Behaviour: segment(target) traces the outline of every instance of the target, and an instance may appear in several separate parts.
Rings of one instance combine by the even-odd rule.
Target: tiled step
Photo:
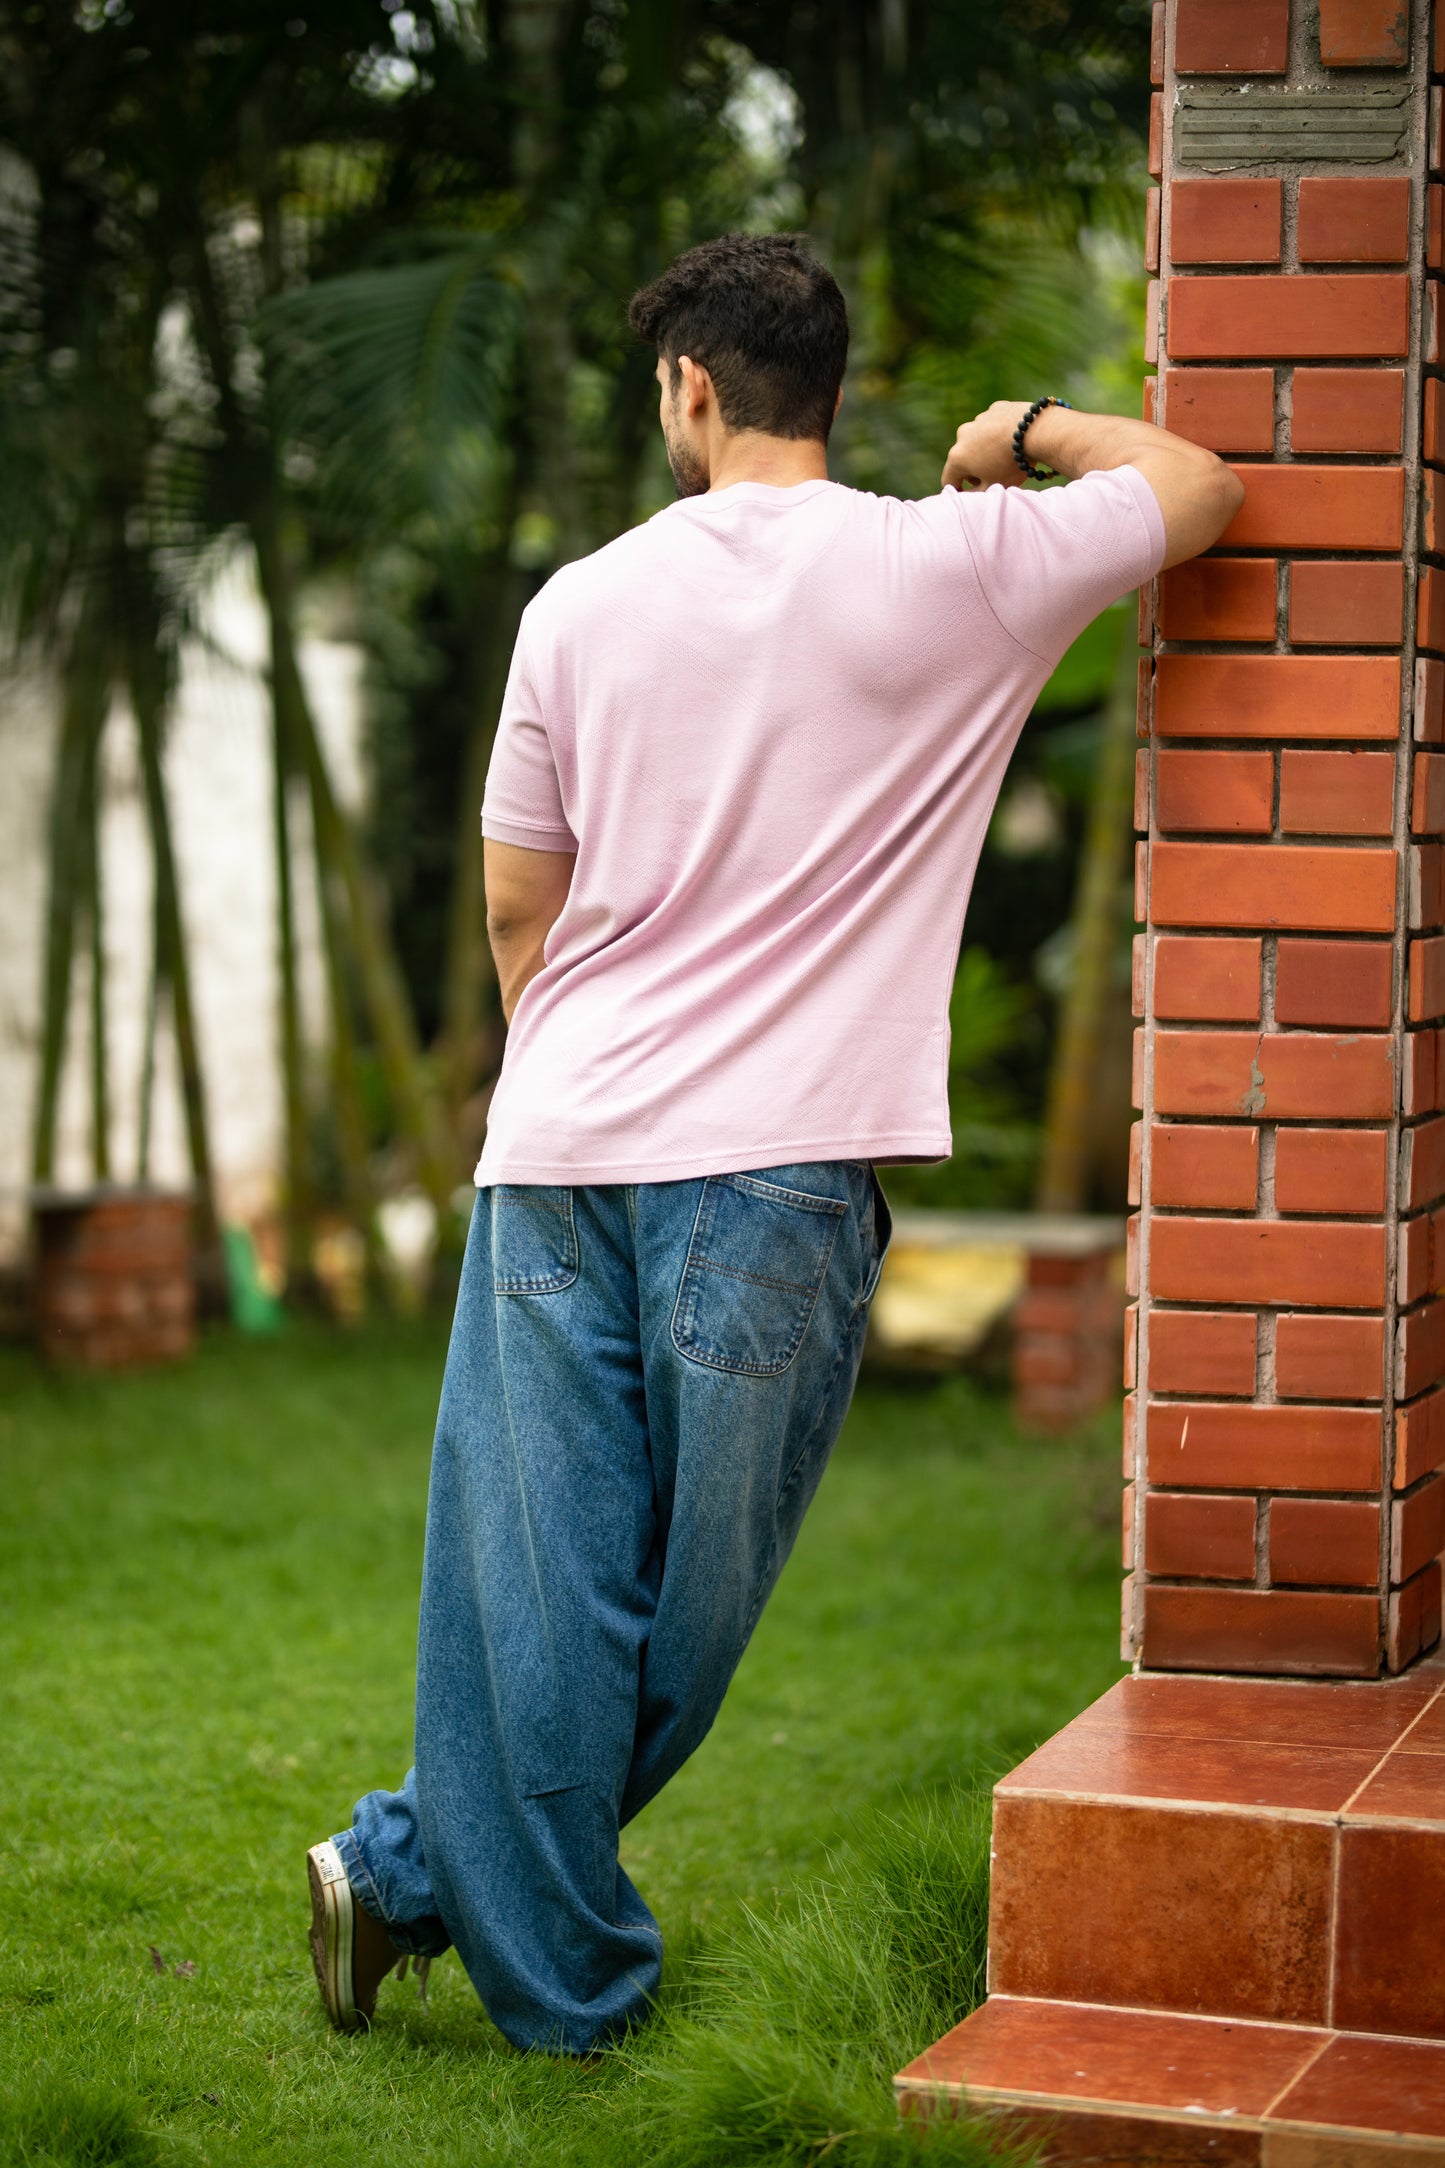
[[[997,1995],[903,2071],[895,2082],[904,2114],[925,2115],[973,2110],[998,2123],[999,2135],[1040,2145],[1047,2163],[1109,2168],[1165,2163],[1174,2168],[1445,2168],[1445,2043],[1341,2033],[1318,2027],[1232,2022],[1216,2018]]]
[[[1445,2040],[1445,1672],[1432,1664],[1397,1680],[1354,1685],[1149,1675],[1126,1679],[1001,1782],[995,1796],[989,1983],[996,1994]]]

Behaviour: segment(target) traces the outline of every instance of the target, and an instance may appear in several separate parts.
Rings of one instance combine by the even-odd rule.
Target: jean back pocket
[[[848,1201],[792,1187],[780,1177],[808,1172],[803,1168],[710,1177],[704,1185],[672,1322],[673,1345],[687,1359],[717,1369],[759,1377],[778,1375],[790,1366],[806,1334]]]
[[[575,1282],[580,1264],[571,1187],[499,1184],[492,1189],[492,1251],[495,1292],[500,1295],[538,1295],[559,1292]]]

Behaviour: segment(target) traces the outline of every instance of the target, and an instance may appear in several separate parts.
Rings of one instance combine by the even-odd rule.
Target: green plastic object
[[[231,1318],[238,1331],[254,1334],[276,1333],[286,1321],[282,1303],[261,1284],[255,1247],[247,1228],[229,1223],[221,1229]]]

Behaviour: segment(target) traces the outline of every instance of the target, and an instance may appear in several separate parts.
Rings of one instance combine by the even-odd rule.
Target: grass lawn
[[[632,2048],[588,2069],[513,2054],[491,2029],[454,1956],[437,1963],[426,2009],[407,1983],[387,1983],[373,2034],[341,2041],[323,2030],[306,1947],[305,1846],[345,1823],[356,1795],[405,1771],[427,1456],[444,1339],[429,1325],[344,1337],[297,1327],[271,1344],[215,1338],[188,1367],[137,1379],[54,1379],[17,1351],[0,1351],[0,1690],[7,1802],[0,1831],[0,2163],[577,2163],[579,2168],[729,2168],[729,2163],[829,2161],[829,2168],[990,2157],[976,2131],[953,2125],[922,2143],[896,2130],[886,2077],[977,1996],[987,1835],[977,1791],[1117,1677],[1117,1421],[1058,1444],[1019,1438],[999,1403],[956,1380],[928,1389],[863,1388],[811,1516],[710,1740],[625,1836],[624,1856],[670,1938],[662,2013]]]

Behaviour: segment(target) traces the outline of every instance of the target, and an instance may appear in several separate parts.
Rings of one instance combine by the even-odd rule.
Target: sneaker
[[[339,1851],[331,1840],[312,1846],[307,1855],[312,1914],[310,1944],[325,2015],[333,2028],[346,2033],[369,2029],[374,2014],[378,1989],[383,1979],[394,1970],[404,1974],[409,1959],[390,1939],[382,1925],[355,1900]],[[418,1958],[414,1964],[421,1996],[425,1998],[429,1960]]]

